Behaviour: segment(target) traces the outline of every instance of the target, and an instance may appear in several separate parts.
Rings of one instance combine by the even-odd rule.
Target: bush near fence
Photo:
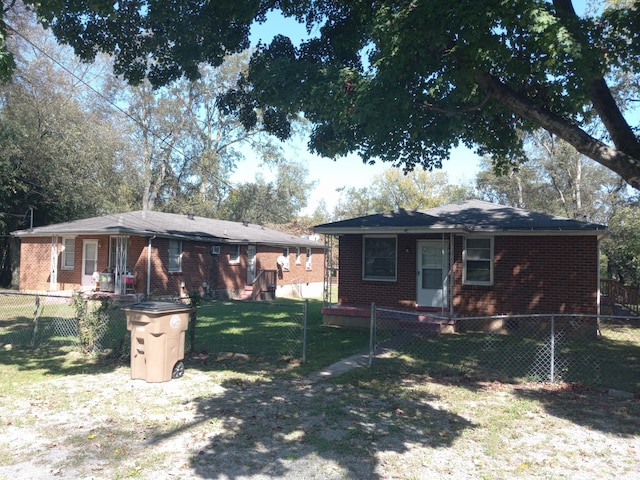
[[[54,295],[35,295],[4,292],[0,294],[0,345],[10,345],[14,347],[45,348],[80,348],[86,353],[94,355],[120,356],[128,353],[126,321],[124,313],[118,306],[107,300],[91,300],[68,296]]]
[[[374,308],[374,324],[370,346],[370,365],[374,371],[403,374],[416,371],[515,382],[577,382],[596,388],[625,390],[636,394],[640,393],[640,318],[633,316],[538,315],[520,316],[499,316],[456,319],[454,333],[448,334],[438,328],[427,328],[429,321],[407,321],[407,312],[401,312],[397,321],[393,322],[394,310]],[[436,326],[443,319],[434,318],[431,323]]]

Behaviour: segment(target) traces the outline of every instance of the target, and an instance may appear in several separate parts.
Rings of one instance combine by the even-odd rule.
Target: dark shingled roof
[[[526,231],[539,232],[565,232],[570,233],[581,232],[597,234],[606,232],[606,226],[495,204],[479,200],[468,200],[423,211],[412,211],[402,210],[365,216],[316,226],[314,230],[319,233],[330,234],[377,232],[440,232],[444,230],[466,232],[522,232]]]
[[[19,237],[63,235],[130,235],[153,236],[222,243],[251,243],[267,245],[296,246],[316,248],[323,247],[321,243],[303,237],[299,237],[250,223],[241,223],[200,217],[149,211],[131,212],[79,220],[12,232],[12,235]]]

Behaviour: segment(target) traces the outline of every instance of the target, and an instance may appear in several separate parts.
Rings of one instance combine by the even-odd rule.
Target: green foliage
[[[640,286],[640,211],[638,205],[620,208],[611,218],[609,224],[610,235],[602,243],[602,249],[609,262],[608,266],[610,275],[627,285]]]
[[[101,298],[97,307],[95,300],[89,301],[77,293],[73,298],[72,302],[78,324],[78,335],[81,348],[84,353],[91,355],[98,355],[102,353],[106,350],[104,343],[105,333],[111,324],[115,323],[112,313],[120,308],[108,297]],[[111,351],[111,355],[117,357],[121,355],[126,348],[122,341],[116,344],[116,348]]]
[[[516,169],[503,174],[496,172],[495,165],[489,157],[484,158],[476,178],[476,188],[479,196],[483,199],[497,203],[606,225],[616,208],[630,202],[633,197],[620,178],[609,170],[580,154],[568,144],[543,131],[537,131],[525,136],[526,150]]]
[[[428,172],[421,169],[407,173],[403,173],[397,169],[389,169],[374,177],[370,186],[357,189],[351,188],[343,191],[339,202],[334,211],[334,218],[341,219],[362,216],[370,214],[402,209],[413,210],[423,210],[453,202],[470,198],[474,196],[471,188],[466,186],[456,186],[449,184],[446,173],[435,171]]]
[[[307,168],[298,162],[280,163],[276,168],[276,178],[272,181],[266,181],[261,174],[256,175],[254,183],[246,183],[236,186],[222,203],[217,217],[235,221],[247,221],[258,224],[273,223],[283,224],[292,220],[307,204],[308,193],[315,183],[307,180],[308,174]]]

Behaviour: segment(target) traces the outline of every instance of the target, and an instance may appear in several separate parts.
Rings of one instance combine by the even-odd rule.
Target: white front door
[[[446,243],[440,240],[419,240],[417,243],[417,305],[429,307],[443,307],[447,306],[448,262],[448,248]]]
[[[247,285],[251,285],[255,279],[256,271],[255,273],[256,267],[256,245],[248,245],[247,254],[248,258],[247,265]]]
[[[81,286],[85,287],[89,287],[93,285],[93,273],[97,270],[98,247],[98,240],[83,240],[83,254],[82,267]]]

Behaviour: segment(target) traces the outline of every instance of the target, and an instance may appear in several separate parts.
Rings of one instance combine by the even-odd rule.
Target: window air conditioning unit
[[[219,255],[220,253],[220,246],[218,245],[214,245],[216,246],[212,246],[210,252],[211,250],[211,255]]]

